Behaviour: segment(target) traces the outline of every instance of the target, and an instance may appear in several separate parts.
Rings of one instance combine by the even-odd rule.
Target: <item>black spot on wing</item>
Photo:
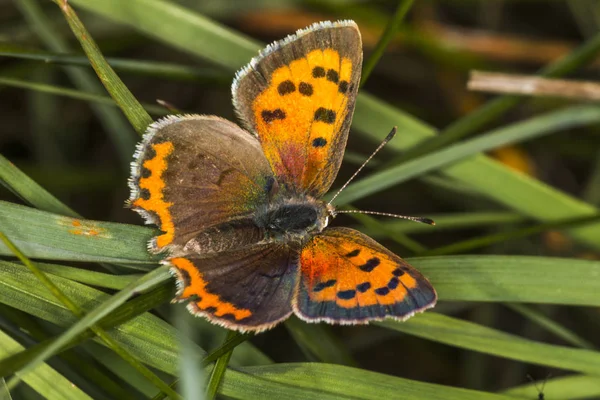
[[[346,254],[344,256],[349,258],[358,256],[360,253],[360,249],[356,249],[352,251]]]
[[[324,282],[320,282],[314,286],[313,291],[314,292],[319,292],[327,288],[334,286],[337,282],[336,280],[332,279]]]
[[[338,90],[341,93],[345,93],[348,91],[348,87],[349,83],[346,81],[342,81],[339,83]]]
[[[380,263],[380,259],[376,257],[374,257],[369,259],[366,263],[360,266],[359,265],[359,269],[365,272],[370,272],[374,270]]]
[[[321,137],[314,139],[312,143],[313,147],[323,147],[327,144],[327,140],[324,138]]]
[[[346,291],[341,291],[337,293],[337,296],[338,298],[346,300],[354,298],[356,295],[356,291],[354,290],[344,290]]]
[[[181,280],[182,285],[185,287],[189,287],[191,283],[191,279],[190,275],[188,271],[184,269],[177,269],[178,273],[178,276]]]
[[[328,124],[332,124],[334,123],[336,118],[336,114],[334,110],[323,108],[325,107],[320,107],[315,111],[314,118],[315,121],[319,121],[324,122]]]
[[[400,268],[396,268],[393,272],[393,275],[397,277],[399,277],[403,275],[404,275],[405,272]]]
[[[151,171],[148,169],[144,167],[143,167],[141,171],[141,178],[149,178],[151,175]]]
[[[278,93],[282,96],[292,93],[296,90],[296,86],[293,82],[289,80],[285,80],[278,85]]]
[[[356,290],[361,293],[363,293],[370,289],[371,287],[371,283],[369,282],[364,282],[360,284],[359,283],[356,287]]]
[[[326,76],[328,81],[330,81],[334,83],[338,83],[339,81],[339,76],[338,72],[332,69],[329,69],[327,72]]]
[[[388,288],[392,290],[397,288],[399,284],[399,278],[394,276],[394,277],[391,278],[387,285]]]
[[[312,71],[312,76],[315,78],[320,78],[325,77],[326,73],[324,68],[322,67],[316,66],[318,67],[314,67]]]
[[[280,109],[276,109],[271,111],[269,110],[263,110],[261,114],[262,118],[265,123],[270,123],[274,121],[275,120],[282,120],[286,118],[286,115],[284,111]]]
[[[388,287],[381,287],[374,290],[377,295],[381,295],[382,296],[387,295],[390,291]]]
[[[139,190],[139,197],[144,200],[149,200],[151,196],[149,189],[143,188]]]
[[[301,82],[299,85],[299,91],[302,95],[307,96],[311,96],[313,93],[313,86],[309,83],[305,82]]]

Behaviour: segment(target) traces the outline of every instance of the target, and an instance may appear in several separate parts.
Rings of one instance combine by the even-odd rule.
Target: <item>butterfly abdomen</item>
[[[237,250],[255,245],[260,242],[264,241],[267,237],[264,229],[258,227],[252,219],[248,217],[217,225],[204,230],[196,234],[187,242],[183,248],[183,252],[192,252],[202,256],[210,256],[222,252],[232,250]]]

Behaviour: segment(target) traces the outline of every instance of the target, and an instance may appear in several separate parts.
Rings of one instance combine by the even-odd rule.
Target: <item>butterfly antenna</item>
[[[342,211],[335,210],[334,213],[336,214],[340,214],[344,213],[349,214],[351,213],[366,214],[384,216],[396,218],[409,220],[430,225],[435,225],[435,223],[432,219],[421,217],[407,216],[401,215],[382,212],[373,211],[351,210],[340,210]]]
[[[338,196],[348,185],[360,172],[366,165],[395,135],[398,127],[394,127],[387,136],[375,150],[363,163],[346,182],[338,191],[329,202],[328,205],[331,205]]]

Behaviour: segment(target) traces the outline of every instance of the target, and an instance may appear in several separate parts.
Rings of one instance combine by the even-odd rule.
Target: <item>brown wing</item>
[[[313,25],[269,46],[238,73],[232,87],[234,105],[238,114],[250,131],[258,135],[265,154],[279,183],[298,193],[306,193],[316,197],[322,196],[332,184],[340,167],[352,118],[360,78],[362,59],[362,47],[359,29],[353,21],[323,22]]]
[[[167,249],[180,249],[192,238],[209,227],[226,224],[233,220],[250,217],[256,207],[266,203],[271,192],[276,189],[276,183],[268,163],[256,138],[233,123],[214,116],[187,115],[183,116],[170,116],[156,122],[150,126],[134,157],[130,182],[131,192],[129,204],[146,219],[147,223],[157,224],[164,233],[150,243],[150,250],[155,252]],[[248,238],[253,240],[257,232],[249,232]]]
[[[270,328],[289,316],[292,312],[291,303],[298,278],[297,253],[286,246],[271,243],[252,246],[244,249],[222,252],[212,257],[202,257],[195,255],[173,258],[166,261],[173,266],[172,270],[178,279],[178,292],[177,301],[187,301],[190,312],[207,317],[210,321],[230,329],[242,331],[262,331]]]

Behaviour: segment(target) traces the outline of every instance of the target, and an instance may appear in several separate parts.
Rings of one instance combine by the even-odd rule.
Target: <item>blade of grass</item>
[[[594,216],[557,221],[543,224],[538,224],[514,230],[506,231],[465,240],[452,243],[452,244],[425,251],[417,255],[425,257],[425,256],[444,255],[460,253],[484,247],[490,246],[497,243],[503,243],[507,241],[530,236],[552,230],[567,230],[571,228],[597,222],[600,218],[600,214]]]
[[[91,398],[80,389],[50,366],[44,363],[35,368],[31,373],[23,377],[24,382],[46,399],[53,400],[82,400]],[[24,349],[22,345],[0,330],[0,358],[4,358]],[[10,393],[8,387],[0,388],[0,399],[11,399],[2,395],[2,391],[6,390],[6,393]]]
[[[224,376],[227,369],[228,364],[234,349],[231,349],[217,359],[217,361],[214,366],[208,381],[206,393],[206,399],[211,400],[215,399],[216,397]],[[237,336],[242,336],[238,333],[233,331],[229,331],[226,337],[225,342],[233,340]]]
[[[317,363],[297,363],[281,364],[270,366],[246,367],[237,370],[228,370],[224,378],[221,395],[238,399],[281,399],[294,400],[317,399],[324,400],[355,399],[370,399],[374,400],[402,398],[404,400],[515,400],[508,396],[421,382],[350,367]]]
[[[576,375],[574,376],[567,376],[550,379],[546,382],[545,391],[549,400],[567,400],[588,399],[600,397],[600,381],[597,377]],[[507,395],[518,397],[520,399],[532,399],[537,395],[538,391],[534,382],[526,385],[521,385],[501,392]]]
[[[285,321],[285,326],[296,342],[302,343],[313,354],[322,362],[350,366],[357,366],[357,363],[332,332],[330,326],[323,324],[308,324],[294,316]]]
[[[0,85],[3,85],[57,95],[93,103],[108,105],[112,107],[117,106],[117,105],[113,99],[107,96],[98,94],[85,92],[77,90],[59,86],[33,82],[30,80],[12,78],[0,77]],[[143,104],[144,109],[151,113],[161,116],[168,114],[168,110],[160,106],[152,104]]]
[[[146,246],[151,237],[155,235],[152,229],[137,226],[114,223],[100,222],[74,218],[70,218],[33,209],[27,207],[0,201],[0,224],[3,230],[28,257],[59,260],[90,261],[122,263],[132,264],[132,268],[147,270],[154,268],[161,258],[157,256],[151,256],[148,252]],[[0,254],[7,255],[11,254],[8,248],[0,243]]]
[[[207,84],[228,85],[231,83],[231,75],[224,72],[213,68],[203,68],[192,66],[186,66],[178,64],[160,62],[149,60],[141,60],[107,57],[106,58],[107,63],[116,71],[142,76],[146,76],[173,80],[188,81]],[[20,47],[13,44],[4,43],[0,43],[0,56],[9,57],[17,59],[32,60],[42,62],[46,64],[69,65],[91,67],[89,60],[84,56],[73,54],[66,54],[49,52]]]
[[[402,323],[395,321],[384,321],[376,324],[384,327],[453,346],[525,362],[554,367],[566,370],[571,370],[593,375],[600,376],[600,352],[554,345],[537,342],[480,325],[432,312],[428,312],[414,317]]]
[[[102,106],[97,104],[92,104],[91,107],[97,115],[101,125],[102,124],[114,143],[124,169],[128,170],[131,157],[135,147],[135,138],[131,133],[131,129],[120,115],[111,107]],[[23,13],[25,17],[29,22],[31,27],[37,34],[37,35],[52,51],[68,53],[69,49],[67,42],[58,35],[52,28],[51,23],[36,0],[18,0],[16,3]],[[85,71],[67,68],[66,71],[75,85],[85,92],[99,94],[103,92],[101,87],[90,74]]]
[[[8,189],[35,207],[46,211],[71,217],[77,217],[78,214],[60,201],[30,178],[4,157],[0,154],[0,182]]]
[[[149,36],[161,41],[166,40],[175,48],[196,54],[218,65],[224,66],[230,69],[236,69],[247,63],[255,55],[260,47],[259,43],[215,22],[210,19],[176,3],[152,0],[130,0],[126,2],[119,0],[105,0],[101,2],[93,0],[70,0],[70,2],[91,11],[104,15],[113,20],[131,26]]]
[[[414,0],[400,0],[395,13],[388,23],[382,35],[379,39],[371,55],[363,65],[362,75],[360,84],[360,88],[364,85],[378,62],[383,55],[388,45],[395,35],[409,10],[412,6]]]
[[[466,116],[453,123],[437,136],[423,143],[408,151],[397,159],[396,162],[405,162],[444,147],[476,132],[524,101],[526,99],[519,96],[507,95],[492,100]],[[600,49],[600,34],[596,34],[582,45],[569,54],[541,69],[539,75],[545,77],[560,77],[576,70],[596,58]]]
[[[53,355],[72,339],[87,329],[92,328],[95,323],[122,304],[134,293],[149,289],[166,280],[171,278],[167,271],[167,267],[163,267],[151,272],[112,297],[94,310],[88,313],[37,355],[21,370],[21,374],[25,374],[40,363],[43,362]],[[132,357],[129,357],[123,352],[116,351],[120,356],[135,364],[137,369],[149,379],[158,387],[174,398],[180,398],[177,394],[158,378],[151,377],[154,373],[143,371],[145,368],[140,369],[140,363]]]
[[[526,305],[513,303],[509,303],[504,305],[540,326],[547,331],[575,346],[590,350],[595,350],[595,346],[575,333],[564,327],[542,313]]]
[[[144,362],[161,370],[174,374],[176,370],[177,363],[176,334],[172,326],[152,315],[145,312],[173,298],[173,287],[168,285],[163,285],[139,296],[118,308],[108,316],[102,319],[98,324],[105,329],[114,329],[118,333],[117,340],[126,347]],[[5,303],[43,319],[64,327],[70,326],[74,321],[71,314],[58,312],[59,305],[52,305],[54,310],[49,309],[49,301],[45,299],[35,301],[32,305],[27,303],[27,297],[20,295],[25,289],[36,290],[35,280],[19,290],[8,291],[4,288],[6,295],[0,291],[0,299]],[[55,337],[41,342],[21,352],[7,358],[0,360],[0,376],[6,376],[14,373],[32,360],[40,353],[54,342]],[[83,304],[96,304],[99,302],[89,300],[108,296],[82,285],[65,284],[64,280],[53,278],[54,282],[64,288],[72,288],[71,297],[81,300]],[[7,274],[3,275],[3,279],[14,287],[18,286],[15,282],[23,281],[27,275],[18,269],[9,267],[4,263],[3,268],[12,275],[7,279]],[[93,332],[87,330],[68,342],[60,351],[69,349],[94,337]],[[18,280],[10,283],[10,278],[15,278]],[[196,347],[196,352],[202,351]]]
[[[116,341],[101,328],[94,323],[90,323],[87,327],[93,331],[111,349],[143,375],[159,389],[168,394],[175,399],[179,398],[178,394],[174,391],[151,371],[119,345]],[[84,314],[83,310],[67,296],[41,271],[0,231],[0,238],[5,244],[19,259],[52,294],[57,299],[70,310],[72,314],[79,318],[83,318]],[[8,383],[9,388],[17,385],[22,378],[28,371],[32,371],[37,365],[41,364],[43,360],[41,354],[39,360],[34,359],[31,363],[23,368],[20,373],[11,379]],[[132,283],[131,286],[136,286],[138,283]],[[76,336],[74,333],[71,337]],[[48,354],[48,358],[52,354]]]
[[[107,63],[90,34],[85,28],[76,14],[66,0],[53,0],[60,8],[76,38],[78,39],[91,64],[100,80],[111,96],[119,106],[137,133],[141,135],[145,132],[147,126],[152,123],[152,119],[137,100],[126,87],[114,71]],[[132,147],[127,154],[128,160],[128,165],[132,152]]]
[[[343,205],[390,187],[414,177],[439,168],[485,151],[510,144],[517,143],[564,129],[600,122],[600,110],[594,106],[576,106],[566,109],[552,112],[488,132],[470,140],[456,144],[414,160],[376,172],[349,185],[336,199],[337,205]]]

